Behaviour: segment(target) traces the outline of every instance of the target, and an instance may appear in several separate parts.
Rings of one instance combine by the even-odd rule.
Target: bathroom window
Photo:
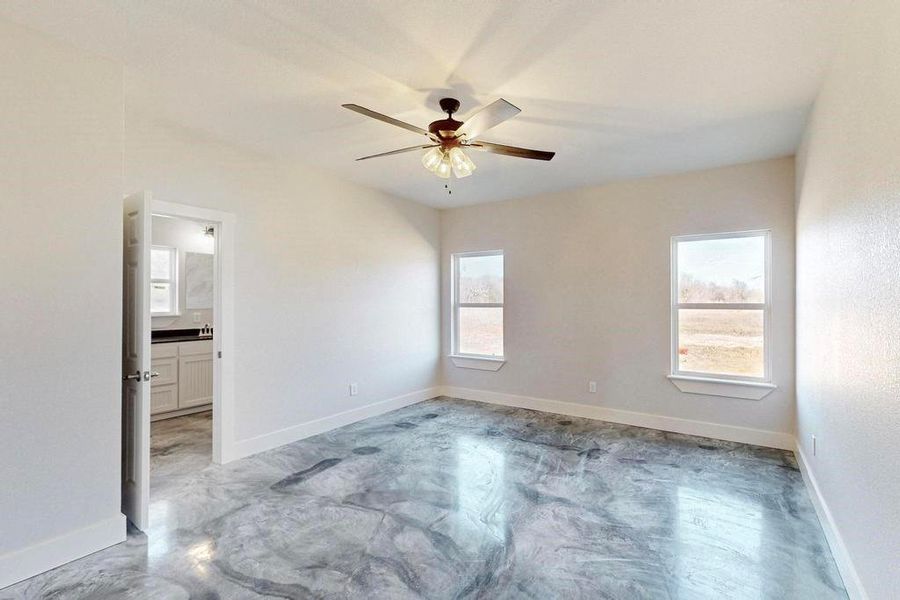
[[[178,296],[177,283],[177,248],[161,246],[152,246],[150,253],[150,271],[151,275],[150,294],[150,306],[151,316],[178,316],[177,300]]]
[[[753,382],[771,382],[770,342],[771,305],[770,260],[770,234],[767,230],[735,233],[673,237],[672,242],[672,375]]]
[[[455,253],[452,258],[453,268],[453,316],[452,354],[456,356],[501,359],[504,354],[503,323],[504,279],[504,256],[502,251]]]

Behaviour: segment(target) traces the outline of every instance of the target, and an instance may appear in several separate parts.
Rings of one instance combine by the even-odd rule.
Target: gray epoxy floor
[[[845,599],[846,595],[792,455],[788,452],[440,397],[223,466],[210,465],[210,414],[154,423],[150,532],[130,534],[129,541],[0,591],[0,598],[493,598]]]

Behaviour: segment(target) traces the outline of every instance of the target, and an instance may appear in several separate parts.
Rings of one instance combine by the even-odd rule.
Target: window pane
[[[152,283],[150,287],[150,301],[151,313],[168,312],[172,312],[170,287],[170,283]]]
[[[763,303],[765,298],[765,236],[760,236],[678,242],[677,252],[678,264],[678,301],[682,303]]]
[[[495,356],[503,356],[503,308],[487,307],[461,307],[459,311],[459,330],[458,351],[463,354],[469,354]]]
[[[171,258],[172,254],[169,250],[152,248],[151,251],[151,264],[150,268],[151,274],[151,279],[170,279],[172,271]]]
[[[679,309],[678,338],[678,358],[680,370],[701,373],[764,377],[764,314],[761,310],[695,309]]]
[[[459,302],[464,303],[503,303],[503,255],[498,255],[486,256],[462,257],[458,258],[459,277]]]

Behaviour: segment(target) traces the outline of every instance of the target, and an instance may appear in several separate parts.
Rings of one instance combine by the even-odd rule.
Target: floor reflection
[[[673,553],[677,560],[674,580],[684,596],[707,595],[718,592],[729,593],[730,598],[763,598],[759,569],[762,558],[763,512],[758,504],[744,497],[711,489],[679,486],[676,493],[675,538],[679,548]]]
[[[506,521],[504,511],[505,485],[505,454],[492,446],[492,441],[462,435],[457,442],[457,503],[460,511],[467,516],[474,529],[473,533],[486,533],[492,536],[502,544],[506,543]]]

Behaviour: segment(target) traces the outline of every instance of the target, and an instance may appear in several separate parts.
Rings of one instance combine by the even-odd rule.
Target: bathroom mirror
[[[186,309],[210,309],[213,305],[213,263],[214,255],[210,254],[187,252],[185,256]]]

